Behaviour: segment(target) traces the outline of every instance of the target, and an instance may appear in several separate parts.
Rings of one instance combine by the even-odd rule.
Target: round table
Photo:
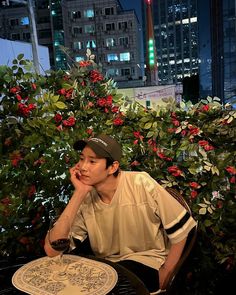
[[[99,261],[107,264],[113,267],[116,271],[118,275],[118,280],[115,286],[108,294],[111,295],[148,295],[150,294],[143,283],[138,277],[128,270],[122,266],[116,263],[114,263],[104,259],[100,259],[93,256],[81,256],[90,259]],[[5,260],[0,261],[0,283],[1,289],[0,294],[16,295],[21,295],[25,293],[15,288],[12,284],[11,280],[13,275],[20,267],[34,259],[21,258],[18,261],[12,262]]]

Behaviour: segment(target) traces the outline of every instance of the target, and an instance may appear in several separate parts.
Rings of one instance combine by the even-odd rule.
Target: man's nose
[[[81,163],[79,167],[80,167],[81,170],[87,170],[87,165],[88,167],[87,163],[88,165],[87,161],[83,161],[83,163]]]

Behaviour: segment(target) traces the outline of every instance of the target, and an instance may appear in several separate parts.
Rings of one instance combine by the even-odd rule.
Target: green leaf
[[[55,103],[56,102],[59,100],[60,96],[58,95],[52,95],[54,96],[50,96],[50,100]]]
[[[208,205],[203,203],[201,203],[197,204],[201,207],[206,208],[208,207]]]
[[[217,167],[215,166],[214,166],[211,168],[212,174],[217,174],[219,177],[219,171]]]
[[[210,207],[208,207],[207,210],[211,215],[213,212],[212,208]]]
[[[153,131],[149,131],[146,136],[148,138],[149,138],[153,137],[154,133]]]
[[[21,65],[25,65],[26,63],[26,61],[24,60],[20,60],[19,64]]]
[[[209,227],[214,223],[210,220],[208,219],[204,221],[204,225],[207,227]]]
[[[180,107],[181,109],[185,109],[186,105],[185,102],[181,101],[180,103]]]
[[[106,125],[108,126],[113,125],[113,121],[111,120],[107,120],[105,124]]]
[[[66,104],[60,101],[58,103],[57,101],[54,105],[59,109],[66,109],[67,108]]]
[[[140,120],[140,122],[144,122],[143,123],[150,121],[150,117],[148,116],[144,116],[146,117],[142,117]]]
[[[210,171],[211,169],[211,167],[205,165],[204,168],[206,171]]]
[[[210,162],[206,161],[203,162],[208,166],[211,167],[212,165]]]
[[[203,208],[199,209],[199,214],[201,215],[205,215],[207,211],[207,209],[206,208]]]
[[[158,125],[159,124],[155,121],[152,125],[153,128],[156,129]]]
[[[17,57],[18,60],[22,60],[24,56],[24,54],[19,54]]]
[[[12,79],[12,77],[7,74],[5,75],[4,76],[4,80],[9,83]]]
[[[144,125],[144,129],[150,129],[152,126],[152,122],[149,122]]]
[[[196,168],[190,168],[192,167],[188,168],[188,170],[191,174],[195,175],[197,170]]]

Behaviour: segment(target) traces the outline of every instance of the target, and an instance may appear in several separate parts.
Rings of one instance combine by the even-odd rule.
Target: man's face
[[[106,180],[108,175],[109,175],[109,169],[110,168],[106,169],[106,159],[102,158],[98,158],[97,156],[91,148],[87,145],[82,151],[80,155],[80,159],[76,166],[80,173],[81,174],[79,178],[85,184],[94,186],[100,183],[102,183]]]

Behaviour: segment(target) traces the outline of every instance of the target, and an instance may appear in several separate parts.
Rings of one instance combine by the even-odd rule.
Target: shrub
[[[204,287],[210,295],[223,273],[231,275],[235,268],[236,239],[235,235],[236,229],[235,221],[236,211],[235,201],[236,153],[235,149],[236,133],[236,112],[231,109],[230,105],[221,105],[218,98],[208,97],[193,106],[190,102],[183,102],[178,105],[173,101],[166,101],[166,108],[147,109],[135,102],[131,103],[123,96],[117,93],[114,81],[103,76],[93,60],[93,56],[88,51],[88,60],[78,63],[68,72],[63,71],[49,72],[44,76],[34,74],[31,70],[31,64],[20,55],[13,62],[13,67],[0,66],[1,120],[1,162],[0,181],[1,185],[0,206],[0,256],[16,256],[44,255],[43,242],[48,226],[49,215],[62,211],[73,189],[68,176],[68,170],[78,159],[77,152],[72,147],[75,139],[88,137],[92,134],[102,132],[113,135],[123,144],[122,168],[128,170],[145,170],[164,186],[177,188],[187,200],[199,225],[199,230],[194,259],[184,274],[184,278],[192,287],[190,294],[194,294],[193,289],[200,290],[204,284],[199,284],[208,278],[210,282]],[[189,291],[187,283],[185,292]]]

